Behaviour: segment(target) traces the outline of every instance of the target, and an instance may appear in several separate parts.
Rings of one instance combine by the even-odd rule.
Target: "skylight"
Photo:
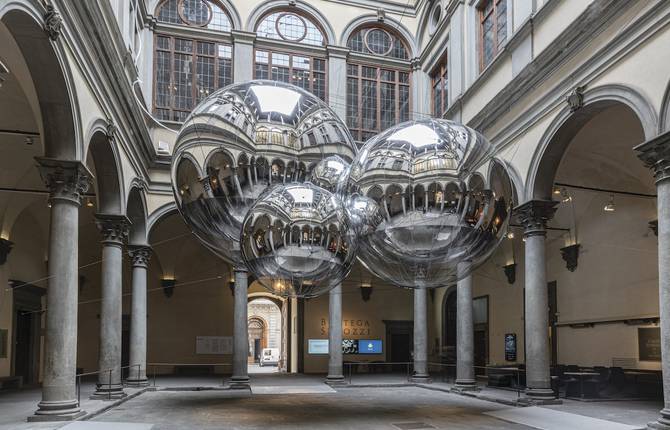
[[[313,190],[306,188],[299,187],[295,188],[291,188],[287,190],[289,194],[293,197],[295,203],[311,203],[313,200]]]
[[[439,137],[433,129],[423,124],[416,124],[400,130],[392,134],[387,140],[392,141],[407,142],[416,147],[420,147],[437,144],[439,140]]]
[[[260,112],[276,112],[289,117],[295,110],[297,105],[301,98],[301,94],[288,88],[279,87],[268,85],[252,85],[251,89],[254,93],[259,103]]]

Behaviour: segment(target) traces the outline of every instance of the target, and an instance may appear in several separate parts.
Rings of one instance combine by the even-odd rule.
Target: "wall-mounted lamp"
[[[90,198],[88,196],[86,199],[86,206],[89,207],[89,208],[94,206],[94,204]]]
[[[613,196],[614,195],[610,195],[610,198],[608,202],[603,208],[604,211],[607,212],[614,212],[616,208],[615,207]]]
[[[235,279],[233,275],[232,274],[229,280],[229,287],[233,296],[235,295]]]
[[[658,220],[653,220],[648,222],[648,227],[651,229],[655,236],[658,236]]]
[[[372,285],[369,283],[361,283],[360,288],[361,296],[363,301],[365,302],[369,301],[373,290]]]
[[[560,249],[563,260],[566,262],[566,267],[569,271],[574,272],[578,265],[578,261],[581,244],[573,244]]]
[[[503,266],[504,272],[509,284],[511,285],[514,284],[516,277],[516,263],[513,263]]]
[[[163,289],[163,292],[166,298],[170,298],[173,294],[176,281],[175,279],[162,279],[161,281],[161,285]]]

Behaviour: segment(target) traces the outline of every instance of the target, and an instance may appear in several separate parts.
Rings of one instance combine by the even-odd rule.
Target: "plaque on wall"
[[[196,336],[196,354],[213,354],[215,355],[232,354],[233,350],[233,338],[230,336]]]
[[[506,333],[505,336],[505,361],[517,361],[517,341],[515,333]]]
[[[645,328],[638,328],[638,339],[639,361],[661,361],[661,350],[660,331],[660,327],[649,327]]]
[[[4,329],[0,329],[0,358],[7,358],[7,352],[8,330]]]

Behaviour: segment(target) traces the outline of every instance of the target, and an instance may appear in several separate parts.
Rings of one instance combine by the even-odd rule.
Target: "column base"
[[[427,384],[431,383],[432,381],[429,374],[415,374],[410,377],[410,382],[414,383]]]
[[[328,375],[326,378],[325,383],[330,386],[343,386],[347,385],[343,375]]]
[[[457,379],[453,388],[452,387],[452,391],[459,392],[470,392],[479,390],[476,384],[475,380],[469,379],[465,379],[461,380]]]
[[[654,430],[670,430],[670,409],[663,408],[660,412],[661,417],[656,421],[648,423],[647,429]]]
[[[229,381],[228,386],[232,389],[250,389],[249,378],[248,376],[233,376]]]
[[[562,404],[563,402],[561,399],[557,398],[556,394],[553,390],[549,389],[541,388],[527,388],[525,393],[525,397],[518,400],[518,403],[525,405],[543,405]]]
[[[92,400],[117,400],[126,397],[127,395],[123,390],[123,386],[119,384],[113,384],[110,386],[106,384],[101,385],[97,384],[95,393],[89,398]]]
[[[133,387],[145,387],[149,385],[149,381],[146,377],[145,378],[135,379],[127,379],[126,381],[126,385]]]
[[[27,417],[27,422],[59,421],[73,421],[87,414],[86,412],[81,410],[77,400],[70,400],[68,401],[41,401],[38,405],[38,409],[34,415]]]

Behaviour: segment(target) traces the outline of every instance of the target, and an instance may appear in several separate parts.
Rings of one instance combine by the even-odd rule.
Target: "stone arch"
[[[45,18],[47,11],[38,0],[23,1],[10,1],[0,6],[0,19],[7,28],[16,42],[31,76],[38,102],[41,116],[41,134],[44,146],[44,155],[47,157],[68,160],[81,160],[83,155],[78,103],[72,78],[62,41],[63,35],[55,31],[48,35],[45,29]]]
[[[393,30],[399,34],[404,40],[409,51],[409,59],[417,57],[419,53],[415,37],[401,22],[393,18],[387,16],[382,24],[380,23],[376,14],[367,14],[359,17],[347,24],[339,40],[339,45],[346,46],[349,39],[353,34],[357,30],[364,26],[371,25],[385,27]]]
[[[147,218],[145,195],[142,188],[134,184],[128,195],[128,201],[126,206],[127,210],[127,216],[131,222],[130,232],[128,238],[128,245],[145,246],[148,244]]]
[[[659,133],[662,133],[670,131],[670,82],[669,82],[665,92],[661,107],[661,112],[659,124]]]
[[[616,84],[611,84],[594,88],[583,93],[583,102],[581,107],[573,112],[567,104],[558,113],[542,137],[533,155],[526,180],[524,200],[539,199],[550,200],[553,186],[553,180],[558,169],[559,164],[571,141],[587,122],[606,109],[618,105],[626,106],[637,118],[643,131],[645,140],[651,139],[657,135],[659,125],[658,116],[646,97],[631,88]]]
[[[99,127],[92,133],[87,153],[86,163],[94,172],[94,182],[96,190],[98,208],[98,212],[102,214],[115,214],[119,215],[125,212],[125,204],[126,200],[124,197],[125,191],[122,185],[122,172],[120,168],[120,163],[116,147],[106,134]]]
[[[151,237],[151,234],[156,226],[164,219],[174,214],[178,213],[178,209],[174,201],[169,201],[171,202],[166,203],[155,210],[147,217],[146,225],[146,229],[147,239]]]
[[[336,44],[337,40],[335,33],[330,23],[320,11],[305,1],[301,0],[296,0],[294,5],[288,6],[286,1],[274,0],[260,3],[250,14],[247,20],[245,30],[251,32],[255,32],[258,25],[263,18],[274,10],[279,9],[289,10],[294,10],[299,13],[305,15],[320,27],[324,34],[327,45],[331,45]]]

